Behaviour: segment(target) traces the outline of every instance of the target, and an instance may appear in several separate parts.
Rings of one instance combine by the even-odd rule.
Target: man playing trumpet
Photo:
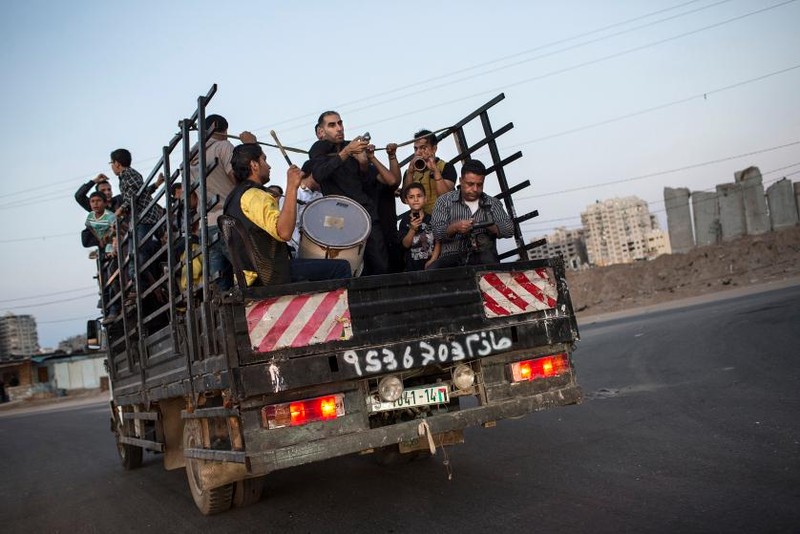
[[[404,176],[403,183],[404,190],[410,184],[416,182],[423,186],[426,200],[422,210],[427,214],[432,214],[434,206],[438,197],[454,189],[457,175],[453,165],[436,157],[437,145],[436,135],[428,130],[421,130],[414,135],[414,155]]]

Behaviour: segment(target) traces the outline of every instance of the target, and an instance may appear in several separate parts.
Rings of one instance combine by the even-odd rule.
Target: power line
[[[705,100],[710,95],[737,88],[800,68],[800,63],[780,70],[738,82],[722,87],[677,100],[663,104],[658,105],[622,115],[616,117],[551,134],[505,147],[507,149],[511,149],[574,133],[585,130],[605,125],[622,120],[685,103],[701,98]]]
[[[7,307],[4,309],[17,309],[39,307],[43,306],[47,306],[60,303],[73,301],[93,296],[97,296],[97,292],[70,298],[29,305],[21,305],[17,306]]]
[[[0,244],[6,243],[19,242],[31,241],[36,240],[44,240],[52,238],[57,238],[69,236],[77,236],[80,232],[69,232],[71,233],[58,234],[41,236],[33,237],[20,238],[5,240],[0,240]]]
[[[57,295],[77,292],[78,291],[84,291],[90,289],[96,288],[96,286],[89,286],[83,287],[70,289],[57,292],[52,292],[45,294],[22,297],[0,300],[0,303],[12,302],[16,301],[25,300],[30,300],[47,297],[51,297]]]
[[[445,104],[451,104],[484,95],[497,93],[517,86],[544,79],[603,62],[682,38],[713,29],[795,2],[797,0],[786,0],[781,3],[730,18],[723,21],[631,48],[618,52],[576,64],[522,80],[491,89],[482,91],[456,99],[450,99],[425,108],[380,119],[373,122],[384,123],[403,117],[438,108]],[[437,86],[426,88],[418,92],[424,92],[448,86],[454,83],[468,79],[468,77]],[[358,111],[372,107],[378,104],[372,104],[350,111]],[[482,76],[507,67],[501,67],[492,71],[482,72]],[[370,125],[357,125],[356,130],[368,127]],[[392,100],[388,100],[380,103],[386,103]]]
[[[360,103],[421,86],[426,86],[430,83],[495,64],[524,55],[608,30],[690,5],[698,2],[700,0],[693,0],[668,8],[662,9],[585,32],[553,41],[519,52],[422,80],[400,87],[335,105],[332,108],[341,109],[351,105]],[[694,13],[729,1],[731,0],[722,0],[716,3],[630,29],[593,40],[581,43],[577,45],[551,53],[558,53],[620,35],[682,16]],[[305,114],[272,124],[272,127],[279,126],[301,120],[306,121],[311,115]],[[418,91],[408,95],[404,95],[397,98],[404,98],[418,93]],[[267,125],[255,129],[254,131],[265,129]],[[365,108],[356,108],[349,111],[358,111]],[[528,60],[537,59],[544,56],[539,56]]]
[[[781,149],[793,146],[800,145],[800,141],[795,141],[781,145],[716,159],[672,169],[645,174],[623,179],[572,188],[524,197],[520,197],[515,200],[526,200],[538,198],[542,198],[567,193],[612,185],[645,179],[692,169],[750,156]]]

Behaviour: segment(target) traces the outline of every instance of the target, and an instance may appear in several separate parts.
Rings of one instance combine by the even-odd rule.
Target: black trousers
[[[377,222],[373,222],[371,230],[367,240],[364,255],[364,267],[362,275],[367,275],[386,274],[389,270],[388,251],[382,230],[380,226]]]

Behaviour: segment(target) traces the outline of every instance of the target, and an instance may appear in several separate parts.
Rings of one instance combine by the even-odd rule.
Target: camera
[[[427,164],[425,160],[421,158],[416,158],[413,162],[413,166],[416,171],[420,172],[424,171],[427,167]]]

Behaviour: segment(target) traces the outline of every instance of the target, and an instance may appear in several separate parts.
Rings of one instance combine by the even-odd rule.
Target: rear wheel
[[[228,484],[210,489],[203,489],[200,477],[200,469],[203,464],[202,460],[186,458],[186,474],[191,493],[195,503],[200,512],[205,515],[211,515],[226,511],[230,508],[233,500],[234,484]],[[183,434],[183,449],[203,447],[201,423],[196,420],[190,420],[185,423]]]
[[[253,478],[241,480],[234,484],[233,503],[233,507],[245,507],[257,503],[261,499],[263,491],[263,476],[257,478]]]

